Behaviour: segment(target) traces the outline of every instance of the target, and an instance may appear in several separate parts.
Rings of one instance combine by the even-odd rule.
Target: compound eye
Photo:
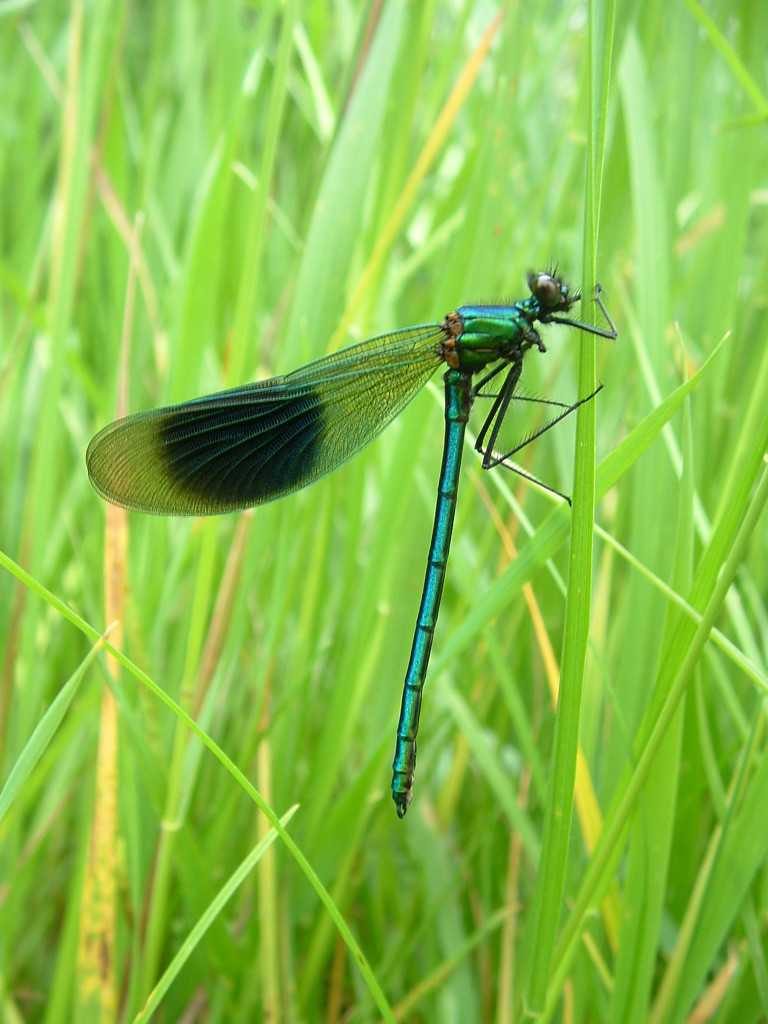
[[[539,273],[532,280],[530,284],[531,291],[542,306],[550,309],[554,309],[561,303],[563,298],[562,289],[560,282],[550,274],[544,273]]]

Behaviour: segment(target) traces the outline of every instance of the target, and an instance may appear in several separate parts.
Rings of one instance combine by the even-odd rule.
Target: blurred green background
[[[768,1017],[766,667],[768,620],[764,456],[768,442],[768,7],[763,0],[620,4],[452,2],[76,3],[0,3],[0,830],[0,1018],[4,1021],[514,1021],[535,1013],[541,1021],[760,1021]],[[425,691],[414,802],[400,823],[388,792],[394,735],[431,529],[443,428],[439,375],[371,448],[317,486],[252,513],[203,521],[166,520],[108,510],[89,485],[83,456],[91,435],[116,416],[281,372],[356,339],[441,317],[461,304],[523,297],[526,272],[556,263],[574,288],[601,280],[620,338],[587,346],[567,327],[546,329],[547,356],[527,358],[525,392],[573,401],[579,390],[579,361],[596,352],[596,500],[591,612],[583,693],[579,658],[570,658],[580,712],[555,715],[552,692],[571,648],[565,607],[588,609],[589,572],[568,581],[570,510],[504,471],[484,474],[468,448],[444,600]],[[574,494],[574,423],[564,423],[522,453],[525,467],[555,488]],[[218,747],[287,823],[291,840],[277,837],[238,773],[215,758]],[[116,619],[110,640],[131,659],[127,666],[94,647],[94,637]],[[537,425],[523,407],[509,416],[512,441]],[[153,687],[183,707],[202,731],[204,743]]]

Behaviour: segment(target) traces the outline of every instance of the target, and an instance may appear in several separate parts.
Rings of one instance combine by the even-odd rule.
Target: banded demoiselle
[[[464,306],[447,314],[442,321],[391,331],[319,359],[291,373],[160,409],[131,415],[107,426],[91,440],[85,457],[91,482],[102,497],[125,508],[165,515],[206,515],[240,510],[282,497],[304,487],[337,468],[376,437],[444,363],[445,435],[435,517],[423,591],[404,686],[393,767],[392,792],[398,815],[403,818],[411,800],[422,693],[441,598],[454,519],[465,427],[475,398],[499,373],[506,372],[475,442],[485,470],[501,464],[522,473],[508,461],[515,452],[594,395],[570,405],[551,403],[562,410],[542,428],[506,454],[495,452],[500,430],[518,384],[527,351],[546,351],[534,324],[565,324],[601,337],[616,338],[617,332],[596,287],[595,298],[609,327],[601,328],[567,317],[580,296],[552,271],[528,275],[529,296],[510,305]]]

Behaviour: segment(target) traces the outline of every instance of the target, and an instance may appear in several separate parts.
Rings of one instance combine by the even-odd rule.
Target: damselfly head
[[[539,304],[544,315],[561,312],[567,313],[571,307],[579,298],[579,292],[571,293],[568,285],[553,272],[529,273],[528,280],[529,288]]]

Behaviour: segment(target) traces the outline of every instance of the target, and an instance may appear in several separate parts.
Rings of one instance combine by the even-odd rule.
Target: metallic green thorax
[[[368,340],[312,362],[291,373],[172,406],[133,415],[108,425],[90,442],[85,459],[92,484],[105,499],[128,508],[162,515],[206,515],[239,510],[280,498],[318,480],[364,448],[391,422],[441,365],[445,364],[445,441],[434,526],[423,593],[404,690],[391,788],[399,816],[404,816],[411,798],[421,697],[442,593],[454,517],[465,428],[476,393],[495,377],[493,402],[475,443],[485,469],[504,464],[512,452],[497,456],[494,447],[521,373],[525,353],[533,347],[545,352],[535,324],[563,323],[600,336],[617,336],[597,291],[596,299],[611,328],[607,330],[567,318],[577,298],[552,271],[529,276],[530,296],[509,306],[463,306],[439,322],[401,329]],[[571,412],[578,403],[561,411],[552,423]],[[485,370],[479,382],[473,376]]]
[[[533,325],[534,320],[528,307],[536,305],[531,299],[510,307],[482,306],[465,306],[447,317],[444,323],[448,332],[460,325],[461,330],[454,340],[455,364],[450,355],[451,343],[446,342],[446,362],[465,373],[474,374],[485,368],[489,363],[501,360],[512,362],[522,359],[524,353],[534,345],[543,350],[543,346]],[[459,322],[451,321],[451,316],[455,316]]]

